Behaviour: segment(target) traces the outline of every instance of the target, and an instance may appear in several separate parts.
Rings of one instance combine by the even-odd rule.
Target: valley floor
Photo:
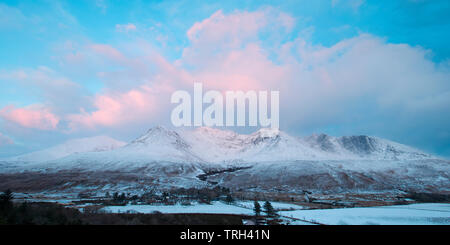
[[[253,224],[257,222],[261,224],[310,225],[450,225],[450,195],[446,193],[409,193],[397,190],[384,192],[347,192],[330,194],[320,193],[305,193],[270,191],[236,191],[232,192],[228,189],[217,187],[213,189],[205,188],[197,189],[193,188],[189,189],[154,190],[143,192],[116,192],[112,193],[97,189],[88,193],[85,188],[60,191],[58,190],[38,192],[16,192],[12,194],[14,203],[18,205],[22,203],[50,203],[79,212],[83,215],[97,217],[112,215],[172,215],[211,215],[240,217],[243,224]],[[268,218],[265,212],[265,201],[269,201],[276,214]],[[255,199],[259,201],[261,212],[259,217],[255,220],[254,203]]]
[[[322,209],[304,210],[299,206],[282,203],[272,203],[275,209],[286,209],[282,207],[287,207],[292,210],[280,211],[279,214],[286,224],[298,225],[311,224],[340,225],[450,225],[450,204],[438,203],[431,203],[387,206],[377,207],[353,208]],[[114,206],[105,207],[103,211],[114,213],[152,213],[156,211],[163,213],[204,213],[227,214],[235,214],[252,215],[253,211],[250,207],[246,208],[240,207],[242,203],[237,203],[233,205],[228,205],[221,202],[215,202],[210,205],[204,204],[200,204],[189,206],[174,205],[170,206],[140,205]]]
[[[405,205],[389,205],[369,207],[346,207],[346,208],[331,206],[325,207],[322,203],[320,207],[306,203],[302,204],[289,202],[281,202],[273,201],[271,203],[278,215],[276,219],[278,224],[295,225],[402,225],[450,225],[450,203],[416,203]],[[71,198],[67,196],[62,196],[56,195],[52,197],[48,196],[44,197],[27,198],[23,199],[24,194],[16,193],[16,202],[21,202],[25,201],[35,203],[49,202],[56,203],[63,206],[76,209],[83,213],[102,214],[125,214],[129,215],[138,214],[158,214],[162,215],[169,214],[179,214],[194,215],[198,214],[223,215],[235,215],[241,217],[248,217],[243,219],[243,223],[253,224],[254,220],[254,202],[237,200],[232,202],[217,201],[213,201],[208,204],[193,201],[187,204],[177,203],[173,205],[157,204],[127,204],[119,205],[100,203],[98,198]],[[266,219],[262,211],[262,222],[267,222],[272,219]],[[260,205],[263,206],[265,202],[259,201]]]
[[[398,205],[390,206],[355,208],[324,209],[316,210],[305,210],[285,211],[281,212],[281,215],[300,219],[313,221],[324,224],[331,225],[450,225],[450,204],[438,203],[424,203],[422,204]]]

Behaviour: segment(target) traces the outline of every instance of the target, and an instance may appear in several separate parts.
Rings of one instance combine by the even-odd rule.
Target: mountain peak
[[[159,132],[166,132],[170,131],[170,130],[163,126],[158,125],[156,126],[151,128],[147,130],[147,134]]]
[[[365,135],[358,135],[356,136],[346,136],[340,137],[340,141],[345,149],[349,150],[357,154],[370,154],[375,151],[377,150],[379,143],[378,145],[378,141],[376,138]]]
[[[237,136],[238,134],[233,131],[229,130],[225,130],[214,128],[208,127],[202,126],[204,127],[199,127],[194,130],[193,132],[199,135],[208,136],[208,137],[225,138],[233,138]]]
[[[205,162],[217,163],[235,161],[245,162],[324,159],[329,160],[340,159],[401,160],[433,158],[431,156],[411,147],[380,138],[364,135],[336,137],[323,134],[316,134],[303,138],[293,137],[277,129],[267,128],[262,128],[251,134],[238,134],[233,131],[207,127],[199,127],[193,130],[171,130],[161,126],[155,126],[142,135],[123,147],[124,143],[117,141],[106,136],[100,136],[71,140],[59,145],[40,152],[20,156],[10,160],[21,161],[34,161],[38,159],[51,160],[67,156],[73,153],[114,150],[114,154],[123,154],[129,158],[146,155],[143,159],[179,161],[196,161],[200,159]]]
[[[257,145],[262,143],[263,142],[269,142],[272,144],[276,144],[276,142],[278,142],[280,138],[280,133],[279,129],[267,128],[262,128],[250,135],[250,139],[253,144]]]
[[[336,151],[335,138],[326,134],[322,133],[318,134],[314,134],[306,138],[306,140],[312,147],[325,151],[330,152],[334,152]]]
[[[129,145],[142,144],[158,144],[158,142],[164,143],[166,142],[170,143],[171,142],[175,142],[182,141],[181,137],[180,136],[176,131],[170,130],[162,126],[156,126],[152,128],[151,128],[144,134],[132,141]]]
[[[259,130],[254,133],[254,135],[257,135],[263,138],[274,138],[280,135],[280,130],[277,128],[260,128]]]
[[[210,127],[204,126],[200,126],[202,127],[198,127],[194,130],[200,132],[214,133],[221,132],[225,131],[226,130],[222,130]]]

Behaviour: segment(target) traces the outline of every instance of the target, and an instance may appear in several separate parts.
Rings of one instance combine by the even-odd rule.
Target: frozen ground
[[[165,206],[159,205],[137,205],[115,206],[108,206],[101,209],[106,212],[117,213],[124,213],[128,212],[137,213],[151,213],[157,211],[163,213],[203,213],[226,214],[236,214],[253,215],[253,210],[236,206],[230,205],[220,202],[212,202],[212,205],[204,204],[196,204],[185,206],[179,204],[175,205],[169,205]]]
[[[231,205],[221,202],[214,202],[210,205],[206,204],[201,204],[195,203],[191,205],[187,206],[179,205],[181,204],[164,206],[162,205],[137,205],[115,206],[108,206],[102,209],[102,210],[106,212],[117,213],[134,212],[143,213],[151,213],[155,211],[163,213],[209,213],[232,214],[237,214],[254,215],[253,208],[253,201],[241,201],[235,203]],[[271,202],[271,203],[275,210],[299,210],[304,208],[298,205],[286,203],[276,202]],[[263,208],[264,202],[260,201],[261,208],[262,206]]]
[[[271,204],[274,208],[276,210],[299,210],[304,209],[304,207],[299,205],[289,203],[277,202],[271,202]],[[239,201],[234,203],[236,204],[234,205],[240,206],[251,209],[253,209],[254,205],[254,202],[252,201]],[[264,201],[259,201],[260,206],[263,207],[264,205]]]
[[[329,209],[311,210],[302,210],[302,207],[297,205],[284,203],[271,203],[277,209],[293,209],[290,211],[280,211],[279,214],[286,218],[288,217],[295,218],[289,223],[294,224],[308,224],[299,220],[303,220],[332,225],[450,225],[450,204],[416,204],[378,207],[356,208]],[[253,206],[251,202],[240,202],[233,205],[229,205],[221,202],[213,202],[212,205],[202,204],[195,204],[188,206],[179,205],[168,206],[146,205],[110,206],[101,209],[106,212],[117,213],[133,212],[131,213],[151,213],[157,211],[163,213],[204,213],[227,214],[234,214],[253,215]]]
[[[391,206],[360,208],[327,209],[315,210],[306,210],[286,211],[280,212],[281,215],[305,220],[314,221],[324,224],[333,225],[450,225],[450,204],[442,204],[436,203],[434,204],[418,204]]]

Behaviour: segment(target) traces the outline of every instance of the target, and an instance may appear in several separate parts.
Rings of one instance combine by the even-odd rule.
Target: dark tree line
[[[13,203],[13,195],[11,190],[5,190],[0,196],[0,224],[6,224],[29,225],[35,224],[42,225],[61,225],[82,224],[79,211],[75,209],[68,209],[60,205],[53,203],[29,203],[25,202],[21,203]]]
[[[203,188],[199,189],[193,188],[186,189],[182,188],[167,190],[159,194],[152,190],[139,195],[132,195],[124,193],[120,193],[116,192],[111,195],[108,191],[105,194],[105,199],[103,203],[105,205],[124,205],[130,202],[136,202],[147,204],[162,203],[166,205],[173,205],[177,203],[180,203],[184,205],[189,205],[191,201],[197,201],[200,203],[204,203],[209,204],[213,201],[223,200],[228,203],[234,202],[234,197],[230,194],[230,190],[228,188],[220,187],[215,187],[213,188]]]
[[[276,217],[277,215],[277,213],[270,202],[266,200],[263,206],[264,210],[263,210],[266,214],[267,217]],[[255,200],[254,203],[254,207],[253,209],[256,217],[259,217],[261,214],[261,206],[257,200]]]

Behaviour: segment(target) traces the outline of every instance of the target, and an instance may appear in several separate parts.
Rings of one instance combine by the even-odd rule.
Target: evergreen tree
[[[13,197],[12,191],[8,189],[9,190],[4,191],[0,196],[0,217],[9,213],[13,207],[12,201]]]
[[[120,202],[120,197],[118,192],[114,192],[113,195],[113,202],[118,203]]]
[[[168,192],[164,192],[163,191],[162,196],[164,200],[167,199],[168,199],[169,195],[169,193]]]
[[[12,191],[9,189],[7,189],[7,190],[3,192],[0,196],[0,198],[1,202],[5,202],[6,203],[11,202],[13,198]]]
[[[121,193],[119,197],[119,201],[122,202],[124,202],[126,199],[126,194],[125,193]]]
[[[234,202],[234,200],[230,194],[229,193],[226,197],[225,201],[230,204]]]
[[[268,201],[267,200],[264,204],[264,209],[268,217],[272,217],[276,215],[274,214],[276,214],[274,209],[270,202]]]
[[[255,215],[256,217],[260,216],[261,211],[261,207],[258,201],[256,199],[254,202],[254,209]]]

